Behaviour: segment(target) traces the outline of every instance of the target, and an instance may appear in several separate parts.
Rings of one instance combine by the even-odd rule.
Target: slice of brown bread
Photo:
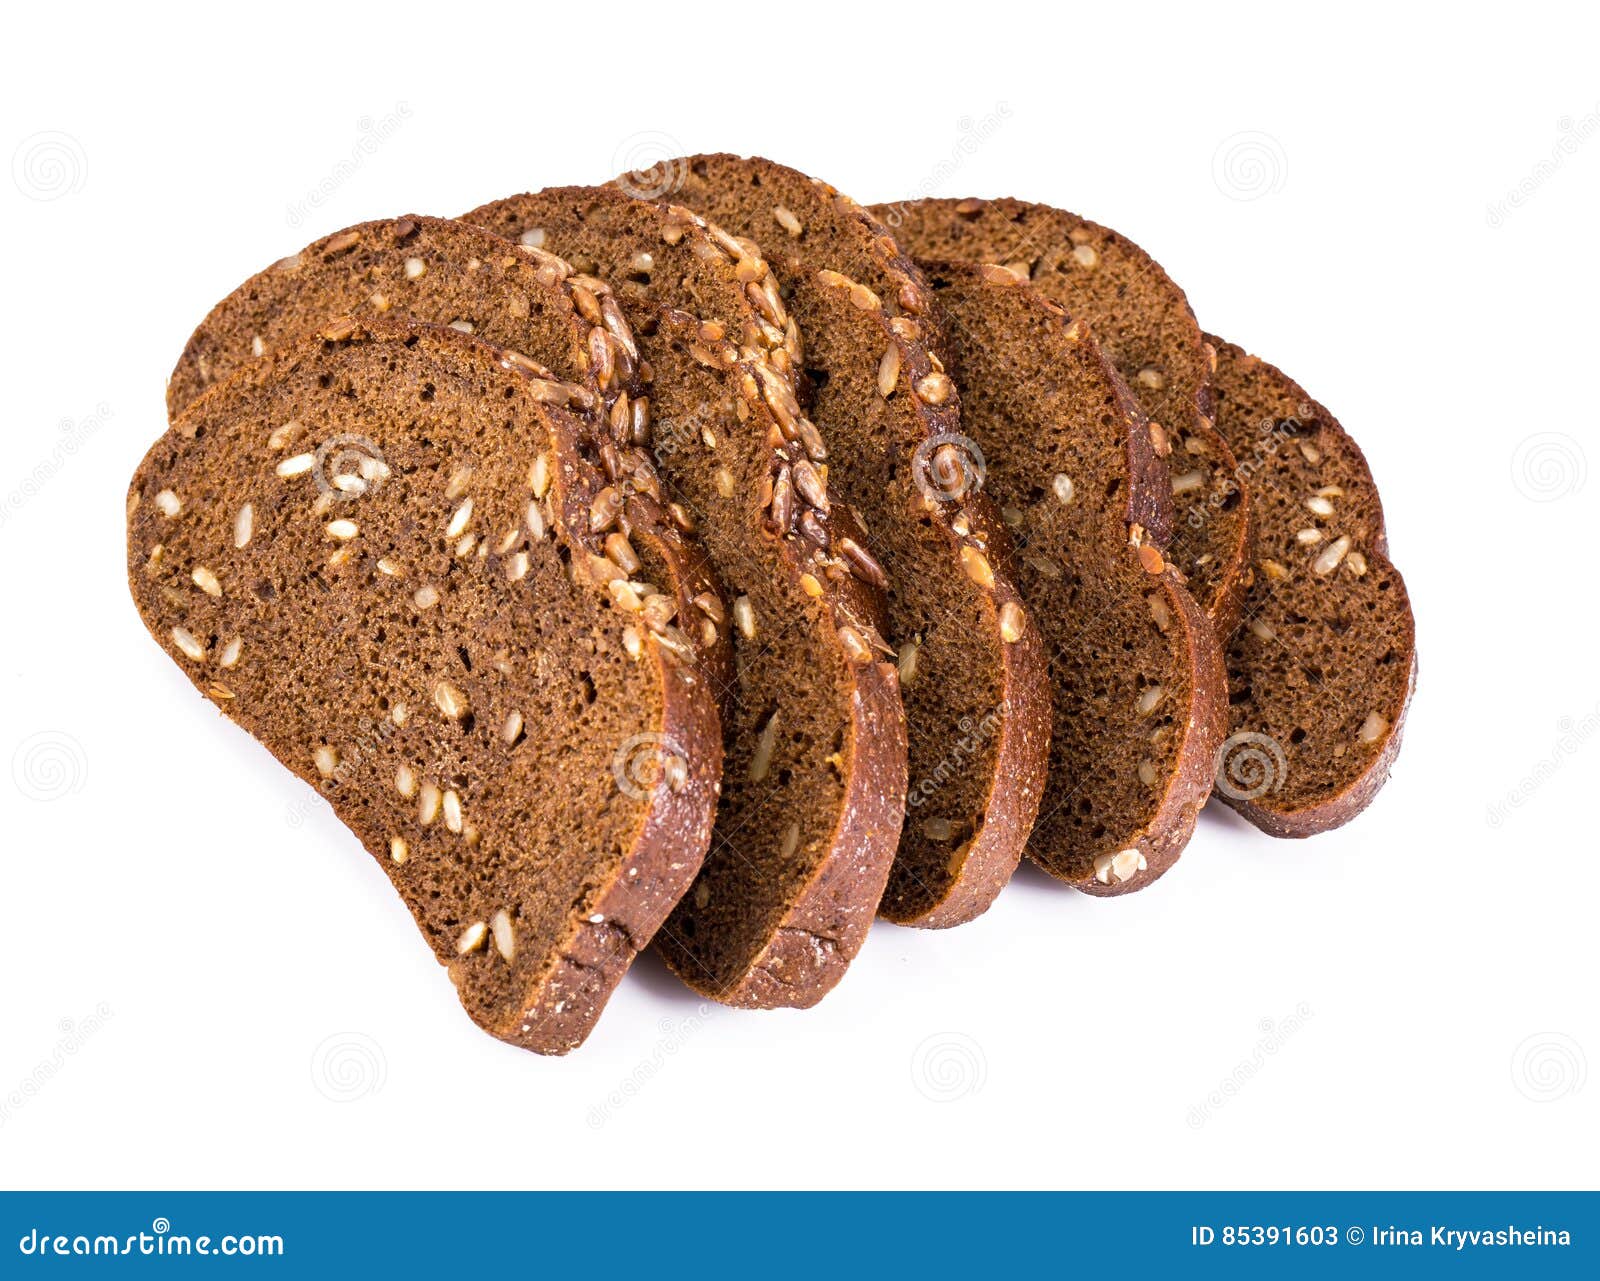
[[[927,199],[873,207],[908,252],[918,257],[1004,264],[1024,272],[1039,291],[1091,326],[1101,347],[1154,425],[1158,449],[1165,456],[1177,507],[1172,531],[1152,531],[1221,636],[1230,635],[1238,617],[1248,542],[1250,494],[1237,463],[1212,422],[1209,376],[1200,330],[1182,290],[1147,253],[1118,233],[1063,210],[1014,199]]]
[[[1027,852],[1050,873],[1094,894],[1117,894],[1145,887],[1172,865],[1187,842],[1208,792],[1226,714],[1222,660],[1213,627],[1144,531],[1170,499],[1145,421],[1082,321],[1076,321],[1006,268],[926,261],[922,265],[950,321],[952,371],[962,392],[963,423],[985,452],[988,493],[1005,508],[1018,545],[1023,591],[1050,653],[1055,705],[1048,785]]]
[[[890,642],[897,646],[908,731],[910,788],[906,821],[879,914],[906,925],[947,926],[970,920],[988,907],[1017,866],[1039,805],[1048,748],[1049,696],[1044,655],[1015,584],[1000,514],[982,492],[981,459],[962,432],[957,396],[935,351],[940,340],[925,281],[882,226],[853,201],[821,181],[765,159],[706,154],[669,163],[684,178],[677,197],[733,234],[759,241],[804,341],[803,384],[829,450],[829,488],[862,515],[871,554],[887,573]]]
[[[1303,837],[1341,825],[1363,810],[1390,775],[1416,676],[1415,627],[1405,583],[1390,560],[1379,496],[1362,452],[1333,416],[1277,368],[1220,339],[1208,338],[1215,365],[1218,427],[1250,468],[1256,516],[1242,623],[1227,649],[1232,734],[1218,758],[1217,795],[1262,829],[1276,836]]]
[[[389,874],[475,1021],[499,1038],[544,1053],[564,1053],[582,1041],[623,972],[688,886],[709,840],[720,764],[715,701],[689,644],[641,626],[606,590],[606,530],[595,530],[588,513],[605,487],[603,422],[586,387],[535,377],[519,355],[443,327],[340,319],[302,346],[281,349],[195,401],[144,458],[129,489],[128,544],[130,588],[146,625],[198,688],[299,776],[316,786]]]
[[[583,270],[612,281],[650,371],[656,457],[685,517],[692,520],[733,600],[737,689],[725,726],[726,771],[713,843],[700,877],[663,930],[658,945],[673,970],[700,991],[731,1004],[762,1007],[812,1005],[837,983],[863,943],[893,858],[905,797],[905,732],[891,650],[883,640],[883,602],[877,566],[851,551],[865,540],[850,508],[829,496],[824,441],[795,401],[793,382],[800,339],[759,252],[683,210],[634,201],[614,189],[564,188],[504,199],[467,215],[467,220],[559,253]]]
[[[567,263],[541,249],[513,244],[467,223],[409,215],[356,225],[330,234],[254,276],[217,304],[191,337],[168,383],[168,409],[172,419],[205,389],[262,355],[315,334],[330,316],[402,314],[475,334],[532,360],[544,377],[586,385],[600,397],[615,441],[603,458],[620,500],[618,538],[634,537],[634,556],[623,555],[622,566],[633,581],[662,584],[677,601],[679,616],[698,615],[697,597],[723,598],[722,590],[694,539],[661,522],[658,511],[638,514],[639,504],[660,503],[659,481],[652,467],[636,477],[635,468],[650,440],[649,400],[644,391],[635,339],[607,285],[592,277],[576,275]],[[704,668],[720,694],[732,687],[731,648],[725,627],[689,628],[690,642],[702,647]]]

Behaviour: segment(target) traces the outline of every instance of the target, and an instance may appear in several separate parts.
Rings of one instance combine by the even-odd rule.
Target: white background
[[[1600,1016],[1595,995],[1600,848],[1592,818],[1600,739],[1592,528],[1600,483],[1595,388],[1600,282],[1600,23],[1592,4],[1415,18],[1403,6],[1345,7],[1324,23],[1291,6],[1136,9],[983,5],[945,11],[852,4],[844,13],[732,6],[511,8],[219,6],[163,21],[147,6],[13,8],[3,98],[5,447],[0,452],[0,1182],[7,1186],[529,1186],[1594,1187],[1600,1123]],[[244,276],[340,225],[408,211],[450,215],[514,190],[603,179],[664,147],[768,153],[870,201],[916,194],[1015,194],[1067,206],[1133,236],[1185,286],[1203,324],[1280,364],[1337,414],[1368,451],[1419,618],[1422,681],[1393,783],[1352,826],[1306,843],[1278,843],[1212,808],[1179,867],[1147,893],[1097,902],[1025,870],[984,919],[942,934],[878,926],[845,983],[815,1011],[758,1014],[703,1007],[649,958],[626,980],[588,1045],[561,1061],[498,1045],[471,1025],[380,870],[311,794],[208,706],[144,632],[123,584],[123,499],[127,477],[164,424],[163,381],[194,323]]]

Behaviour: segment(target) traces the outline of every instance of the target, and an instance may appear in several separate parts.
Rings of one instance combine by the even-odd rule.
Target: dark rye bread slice
[[[926,261],[922,264],[950,321],[952,371],[961,389],[964,427],[982,446],[987,465],[986,489],[1014,520],[1023,591],[1050,653],[1055,706],[1048,784],[1027,852],[1050,873],[1094,894],[1115,894],[1143,888],[1171,866],[1189,839],[1210,787],[1226,712],[1222,660],[1213,627],[1135,519],[1170,503],[1145,422],[1089,331],[1006,268]]]
[[[199,393],[258,357],[314,334],[333,316],[399,314],[460,329],[519,353],[525,368],[545,378],[585,386],[606,414],[613,441],[600,457],[613,484],[601,501],[618,509],[596,514],[614,521],[608,551],[631,589],[618,588],[627,604],[644,601],[655,583],[669,590],[688,639],[703,650],[704,668],[720,694],[732,686],[731,653],[726,626],[712,623],[694,602],[707,597],[721,601],[721,589],[694,540],[659,519],[660,483],[648,460],[651,424],[633,335],[608,287],[541,249],[514,244],[466,223],[411,215],[341,229],[258,273],[217,304],[192,335],[168,383],[168,409],[173,420]],[[647,617],[666,622],[654,602]]]
[[[970,920],[988,907],[1017,866],[1039,805],[1048,748],[1049,698],[1044,654],[1016,587],[999,512],[981,491],[981,464],[962,434],[958,398],[935,351],[940,340],[926,284],[883,227],[851,199],[819,180],[764,159],[705,154],[670,163],[684,179],[677,197],[731,233],[759,241],[804,341],[803,384],[829,449],[829,488],[862,515],[870,552],[887,572],[890,640],[897,647],[908,731],[910,788],[906,821],[879,914],[906,925],[949,926]]]
[[[1230,737],[1218,761],[1217,795],[1263,830],[1275,836],[1303,837],[1341,825],[1363,810],[1390,775],[1416,676],[1415,624],[1403,578],[1389,559],[1380,499],[1364,456],[1330,413],[1277,368],[1218,338],[1207,338],[1214,355],[1218,426],[1240,456],[1260,460],[1250,479],[1256,514],[1242,623],[1227,650],[1231,710]]]
[[[195,685],[296,774],[316,786],[390,876],[475,1021],[498,1038],[544,1053],[564,1053],[583,1041],[620,976],[691,882],[709,838],[720,763],[715,702],[688,646],[638,627],[588,568],[604,545],[586,515],[608,481],[600,465],[602,421],[552,404],[560,387],[525,373],[514,354],[443,327],[343,319],[312,340],[254,363],[191,405],[144,458],[131,484],[128,517],[129,585],[146,625]],[[550,478],[542,515],[529,510],[542,473]]]
[[[905,798],[905,732],[891,650],[883,640],[881,570],[861,553],[862,534],[846,504],[829,499],[822,438],[795,401],[793,382],[800,339],[759,252],[684,210],[634,201],[612,189],[564,188],[500,200],[466,217],[509,237],[546,247],[613,284],[650,370],[656,459],[733,598],[737,689],[725,726],[725,776],[712,847],[695,887],[670,918],[657,943],[671,968],[698,990],[730,1004],[760,1007],[811,1005],[836,984],[864,942],[894,854]]]
[[[873,207],[907,252],[917,257],[1002,264],[1025,273],[1036,289],[1091,326],[1098,343],[1151,420],[1158,451],[1165,456],[1176,505],[1172,529],[1151,531],[1222,637],[1231,633],[1238,617],[1248,542],[1250,493],[1238,462],[1212,424],[1209,376],[1200,330],[1182,290],[1147,253],[1118,233],[1063,210],[1010,198],[916,200]]]

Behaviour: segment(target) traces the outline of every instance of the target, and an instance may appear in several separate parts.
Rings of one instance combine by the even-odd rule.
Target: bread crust
[[[847,632],[872,651],[871,661],[848,661],[849,768],[827,850],[817,857],[807,882],[789,900],[775,925],[730,982],[712,982],[669,925],[657,945],[668,965],[686,984],[719,1002],[753,1008],[812,1006],[837,983],[863,943],[884,887],[897,841],[906,788],[906,739],[897,681],[882,660],[892,654],[882,635],[885,604],[882,588],[836,558],[841,541],[862,528],[847,503],[831,501],[823,545],[815,541],[816,524],[795,523],[775,531],[781,556],[797,593],[805,575],[813,580],[838,653],[848,659]],[[794,466],[808,459],[806,442],[818,431],[801,413],[794,385],[801,340],[774,289],[762,297],[760,314],[744,301],[731,334],[698,340],[708,344],[745,339],[725,368],[725,384],[743,406],[745,430],[766,435],[769,448],[774,497]],[[731,235],[681,206],[635,201],[613,188],[561,187],[492,202],[467,214],[464,220],[495,229],[547,227],[554,212],[590,209],[607,202],[650,211],[656,250],[686,242],[700,259],[732,279],[753,278],[740,297],[768,276],[758,245]],[[695,333],[702,319],[680,306],[660,308],[659,323]],[[771,536],[752,528],[750,537]]]
[[[490,1017],[468,1005],[468,1011],[491,1035],[543,1054],[565,1054],[585,1038],[623,972],[688,886],[708,846],[720,774],[721,746],[714,695],[693,649],[651,634],[640,641],[662,690],[661,739],[673,746],[685,765],[680,785],[652,787],[628,848],[606,881],[569,910],[564,937],[519,997],[516,1009]],[[605,433],[588,390],[574,384],[550,384],[519,354],[450,329],[399,318],[339,319],[316,334],[242,367],[232,378],[197,397],[141,463],[129,490],[129,586],[146,627],[165,649],[164,620],[144,605],[148,590],[140,533],[149,535],[141,497],[161,481],[150,468],[173,451],[171,441],[193,435],[193,424],[212,411],[247,410],[250,392],[331,348],[424,346],[434,355],[475,369],[513,394],[521,387],[549,426],[549,448],[557,462],[554,488],[555,534],[576,552],[600,545],[581,516],[606,479],[597,461]],[[364,817],[339,812],[387,874],[394,877],[389,836]],[[221,709],[250,729],[250,720],[227,693],[219,693],[203,667],[179,665],[191,682],[217,700]],[[301,756],[278,756],[286,768],[314,787],[321,781]],[[458,983],[467,962],[435,942],[436,954]],[[557,404],[549,393],[552,386],[566,387],[570,408]],[[419,907],[407,896],[407,902],[422,924]],[[530,459],[540,446],[527,444]],[[627,621],[617,612],[617,629]]]
[[[1147,253],[1120,233],[1062,209],[1009,197],[988,200],[932,198],[873,205],[872,210],[918,257],[979,259],[957,249],[956,237],[944,242],[922,230],[936,228],[941,232],[989,219],[1006,224],[1033,217],[1070,227],[1071,243],[1085,251],[1114,249],[1138,265],[1138,273],[1166,301],[1170,324],[1165,335],[1167,363],[1183,366],[1182,385],[1187,421],[1178,425],[1186,435],[1203,443],[1214,464],[1224,499],[1236,503],[1240,519],[1227,537],[1211,532],[1204,545],[1220,566],[1211,589],[1199,593],[1203,607],[1220,637],[1233,633],[1242,603],[1242,577],[1246,568],[1251,516],[1250,494],[1228,442],[1215,430],[1201,331],[1183,291]],[[1043,293],[1065,306],[1075,319],[1097,320],[1070,300],[1070,286],[1041,271],[1034,282]],[[1005,247],[1023,253],[1023,270],[1043,246],[1025,235],[1011,236],[1025,243]],[[1161,393],[1135,388],[1135,399],[1146,408]],[[1168,550],[1173,530],[1152,530],[1157,545]],[[1138,370],[1119,368],[1119,376],[1131,379]]]
[[[446,313],[436,284],[445,273],[466,270],[486,303],[469,332],[519,354],[524,372],[586,384],[600,399],[601,418],[615,445],[606,462],[649,446],[652,427],[636,342],[607,283],[576,272],[565,260],[536,247],[516,244],[465,222],[409,214],[357,224],[329,234],[259,272],[218,302],[191,335],[167,383],[169,421],[204,390],[250,362],[238,335],[250,331],[267,352],[310,338],[329,317],[409,316],[425,324],[461,324],[466,318]],[[681,617],[694,610],[694,599],[707,591],[722,599],[725,593],[701,547],[663,516],[658,495],[625,483],[624,515],[645,549],[665,562]],[[707,678],[723,696],[732,684],[732,648],[726,628],[719,628],[708,646],[695,634]],[[535,301],[557,320],[563,336],[552,347],[539,340],[530,314]],[[397,279],[396,267],[413,260],[425,269],[414,279]],[[307,296],[318,266],[330,269],[311,305]]]
[[[977,833],[966,843],[959,869],[933,893],[900,900],[891,895],[879,906],[880,915],[899,924],[941,929],[970,921],[987,909],[1010,878],[1025,848],[1042,796],[1047,765],[1051,715],[1047,665],[1036,627],[1026,623],[1026,608],[1016,584],[1010,538],[997,508],[979,487],[924,503],[924,512],[943,540],[948,573],[954,582],[964,579],[963,557],[968,548],[986,557],[994,581],[982,589],[987,597],[988,656],[999,673],[999,720]],[[958,388],[936,403],[915,392],[929,375],[944,375],[944,316],[922,273],[873,214],[828,183],[762,157],[746,158],[724,153],[683,157],[664,166],[684,178],[677,197],[690,204],[706,200],[708,214],[757,185],[777,202],[795,203],[784,228],[776,222],[759,232],[770,263],[790,283],[806,271],[855,297],[866,286],[871,310],[887,318],[884,341],[898,349],[895,394],[914,409],[922,440],[963,440]],[[1007,641],[1001,612],[1024,619],[1019,636]],[[910,724],[910,732],[950,737],[953,726]],[[844,231],[819,227],[818,210],[837,216]],[[899,513],[872,511],[874,529]],[[910,815],[901,843],[912,837]],[[952,679],[935,669],[928,679]],[[734,228],[755,235],[755,227]]]
[[[1226,679],[1220,647],[1211,621],[1183,585],[1182,578],[1170,564],[1161,564],[1157,576],[1171,621],[1183,638],[1171,650],[1182,664],[1189,696],[1178,740],[1161,786],[1160,798],[1146,823],[1117,833],[1117,850],[1138,850],[1143,865],[1112,875],[1100,856],[1087,868],[1078,859],[1032,843],[1029,856],[1048,873],[1088,893],[1110,897],[1146,887],[1172,866],[1192,835],[1197,815],[1211,789],[1216,749],[1222,740],[1226,721]],[[1109,362],[1093,340],[1092,327],[1038,292],[1021,276],[1003,267],[922,259],[924,275],[942,284],[960,283],[1045,321],[1059,332],[1060,343],[1093,367],[1097,384],[1113,396],[1125,426],[1124,460],[1128,492],[1119,512],[1127,532],[1130,560],[1152,542],[1148,531],[1170,519],[1171,498],[1165,465],[1155,452],[1146,419]]]
[[[1370,564],[1367,572],[1391,576],[1398,590],[1389,599],[1391,618],[1400,623],[1406,651],[1404,680],[1380,711],[1387,723],[1378,749],[1360,769],[1350,771],[1341,784],[1317,800],[1291,807],[1270,804],[1266,796],[1233,795],[1227,787],[1217,787],[1216,797],[1270,836],[1301,839],[1344,825],[1364,810],[1388,780],[1401,746],[1404,726],[1418,678],[1415,624],[1402,575],[1390,558],[1381,500],[1369,467],[1358,444],[1325,407],[1277,367],[1212,334],[1205,335],[1213,370],[1220,352],[1229,362],[1216,374],[1218,389],[1223,392],[1233,367],[1258,372],[1277,385],[1277,394],[1285,404],[1304,407],[1319,428],[1319,439],[1325,450],[1331,438],[1337,445],[1342,467],[1353,470],[1364,485],[1358,523],[1364,523],[1365,558]],[[1256,530],[1265,537],[1267,529]]]

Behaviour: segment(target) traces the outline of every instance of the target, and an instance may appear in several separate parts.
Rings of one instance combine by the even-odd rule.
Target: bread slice
[[[730,1004],[760,1007],[812,1005],[836,984],[863,943],[892,861],[905,799],[905,733],[892,650],[885,644],[880,569],[858,553],[864,537],[849,507],[829,494],[825,443],[794,397],[800,338],[759,251],[683,210],[634,201],[614,189],[562,188],[500,200],[466,216],[504,235],[546,248],[613,284],[650,370],[655,452],[665,479],[732,595],[737,689],[725,726],[726,770],[715,835],[701,876],[662,932],[658,943],[670,967],[699,991]]]
[[[341,319],[305,345],[280,349],[195,401],[146,455],[131,484],[128,511],[129,584],[145,624],[195,685],[296,774],[316,786],[390,876],[475,1021],[497,1037],[541,1053],[563,1053],[582,1042],[625,969],[688,887],[709,839],[720,763],[715,703],[691,645],[621,609],[607,589],[607,530],[588,518],[609,481],[600,459],[608,444],[587,388],[535,377],[516,354],[443,327]]]
[[[987,462],[986,490],[1004,509],[1018,546],[1023,591],[1050,654],[1055,706],[1048,784],[1027,852],[1051,874],[1091,893],[1117,894],[1145,887],[1172,865],[1187,842],[1208,792],[1225,718],[1223,665],[1213,627],[1144,531],[1158,522],[1171,500],[1144,420],[1082,321],[1075,321],[1006,268],[926,261],[922,265],[950,321],[952,371],[961,389],[964,427],[979,442]]]
[[[519,353],[523,367],[543,378],[581,384],[597,395],[614,443],[601,456],[620,503],[614,546],[634,540],[618,562],[632,581],[662,585],[676,603],[678,618],[694,617],[698,624],[684,629],[688,642],[701,649],[701,666],[719,693],[732,687],[731,647],[726,626],[707,625],[696,601],[725,596],[696,541],[660,519],[660,481],[653,466],[636,471],[650,444],[652,424],[633,334],[604,281],[574,273],[570,265],[544,250],[503,240],[479,227],[415,214],[342,228],[258,273],[218,303],[190,338],[168,382],[169,418],[175,417],[203,391],[264,354],[301,342],[336,316],[404,315],[468,332]]]
[[[913,256],[1008,265],[1025,273],[1038,291],[1090,325],[1100,346],[1151,420],[1159,452],[1165,456],[1176,507],[1172,529],[1150,531],[1222,637],[1231,634],[1238,617],[1248,542],[1250,491],[1232,454],[1212,423],[1209,376],[1200,330],[1182,290],[1148,254],[1116,232],[1060,209],[1013,199],[925,199],[875,206],[873,210]]]
[[[1230,737],[1218,761],[1217,794],[1260,828],[1275,836],[1303,837],[1341,825],[1363,810],[1390,775],[1416,676],[1415,626],[1404,581],[1389,559],[1382,507],[1366,459],[1332,414],[1277,368],[1220,339],[1207,337],[1215,366],[1218,427],[1250,467],[1256,514],[1242,624],[1227,649],[1231,712]]]
[[[879,222],[828,184],[768,160],[705,154],[671,162],[684,181],[676,197],[733,234],[759,241],[804,341],[803,386],[829,448],[829,488],[862,515],[871,554],[887,573],[890,640],[897,648],[908,731],[910,788],[906,821],[879,914],[906,925],[947,926],[970,920],[987,908],[1015,870],[1039,805],[1048,747],[1049,697],[1044,654],[1012,576],[1003,524],[982,490],[981,459],[962,432],[957,396],[937,355],[938,329],[925,283]]]

